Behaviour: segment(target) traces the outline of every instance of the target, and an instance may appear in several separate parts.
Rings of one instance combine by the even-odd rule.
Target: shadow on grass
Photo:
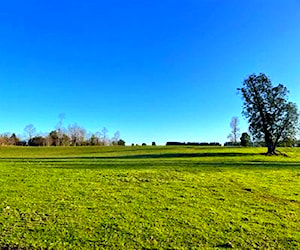
[[[110,156],[79,156],[57,157],[26,157],[22,158],[16,157],[10,157],[0,158],[0,161],[45,161],[49,160],[49,161],[74,160],[99,160],[104,159],[102,160],[109,159],[111,160],[116,159],[146,159],[169,158],[195,158],[200,157],[198,158],[205,157],[226,157],[253,156],[257,156],[261,154],[257,153],[243,153],[233,152],[235,153],[229,152],[222,152],[220,153],[175,153],[153,154],[138,154],[132,155]]]
[[[260,169],[281,169],[300,168],[300,162],[295,163],[277,162],[276,163],[272,162],[236,162],[227,162],[207,163],[209,162],[190,163],[186,162],[182,163],[172,162],[174,163],[162,163],[158,162],[144,163],[137,162],[119,163],[111,162],[113,163],[100,165],[94,164],[74,164],[59,166],[55,166],[55,168],[80,169],[154,169],[187,170],[203,170],[205,169],[210,170],[221,171],[225,169],[231,168],[244,169],[251,169],[255,170]]]
[[[183,171],[222,171],[228,169],[239,169],[256,170],[260,169],[264,170],[285,169],[289,169],[300,170],[300,162],[261,162],[257,161],[253,162],[214,162],[192,161],[132,161],[128,160],[112,161],[108,160],[102,161],[95,160],[97,161],[27,161],[21,161],[14,163],[14,166],[18,166],[29,168],[59,169],[72,170],[87,170],[85,169],[98,170],[137,170],[155,170],[162,169],[160,170]]]
[[[289,169],[300,170],[300,162],[294,163],[288,163],[284,162],[276,163],[265,163],[259,162],[253,163],[249,162],[239,163],[226,162],[220,163],[204,163],[202,162],[198,164],[196,163],[164,163],[162,164],[157,162],[155,163],[141,163],[137,162],[119,163],[111,162],[113,163],[103,164],[102,165],[96,164],[92,164],[88,163],[84,164],[70,164],[46,165],[35,166],[37,167],[44,168],[52,169],[51,168],[57,169],[72,170],[84,170],[88,169],[93,170],[151,170],[151,169],[155,170],[181,171],[197,171],[195,172],[201,171],[218,172],[223,171],[227,169],[246,169],[250,171],[260,170],[260,169],[265,171],[277,169]]]
[[[145,154],[131,155],[121,156],[109,157],[107,158],[122,159],[142,159],[147,158],[145,159],[152,158],[186,158],[205,157],[228,157],[247,156],[253,156],[258,155],[260,154],[250,153],[233,153],[231,152],[227,153],[225,152],[217,153],[213,152],[215,153],[175,153],[155,154]]]
[[[174,153],[152,154],[139,154],[115,156],[83,156],[55,157],[13,158],[15,157],[0,158],[0,162],[14,164],[26,164],[23,166],[45,168],[68,169],[149,169],[153,168],[172,169],[197,169],[202,170],[206,168],[220,170],[227,168],[245,168],[254,169],[261,168],[265,169],[284,168],[296,168],[300,167],[300,162],[268,161],[269,157],[261,158],[261,160],[253,159],[251,162],[251,157],[262,155],[258,153],[220,152],[204,153]],[[236,159],[233,157],[247,157],[247,159]],[[217,157],[216,161],[213,160]]]

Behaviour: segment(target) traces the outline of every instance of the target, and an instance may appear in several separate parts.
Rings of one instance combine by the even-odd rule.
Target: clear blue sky
[[[247,123],[241,115],[242,101],[236,90],[249,74],[264,72],[271,78],[274,84],[281,83],[285,84],[291,92],[290,99],[300,105],[300,0],[253,0],[249,1],[231,0],[226,1],[220,0],[125,0],[95,1],[59,0],[46,1],[24,0],[1,1],[0,13],[0,131],[22,134],[25,126],[31,123],[41,132],[51,131],[58,122],[58,114],[66,113],[65,126],[76,122],[90,131],[100,131],[105,125],[111,136],[119,129],[122,138],[129,144],[155,141],[159,144],[163,144],[167,141],[216,141],[224,143],[230,131],[230,123],[232,116],[239,116],[241,131],[247,131]]]

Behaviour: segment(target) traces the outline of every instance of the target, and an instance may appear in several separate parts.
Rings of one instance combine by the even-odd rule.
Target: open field
[[[0,248],[31,249],[51,248],[58,249],[87,249],[91,248],[124,249],[198,249],[228,248],[249,249],[300,249],[300,149],[280,149],[289,156],[267,157],[260,154],[267,150],[263,148],[247,148],[163,147],[100,147],[34,148],[0,147]]]

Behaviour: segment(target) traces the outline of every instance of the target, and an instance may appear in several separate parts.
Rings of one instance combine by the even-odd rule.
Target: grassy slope
[[[261,155],[266,149],[175,147],[139,147],[101,148],[97,147],[63,148],[25,148],[1,147],[0,155],[0,246],[36,248],[127,248],[213,248],[218,247],[299,249],[300,243],[300,149],[283,149],[290,157],[268,157]]]

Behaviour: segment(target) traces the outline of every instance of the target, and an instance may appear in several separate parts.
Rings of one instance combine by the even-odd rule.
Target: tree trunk
[[[270,140],[266,142],[267,144],[268,149],[267,154],[268,155],[272,155],[276,154],[275,149],[276,149],[274,144],[273,144],[272,140]]]

